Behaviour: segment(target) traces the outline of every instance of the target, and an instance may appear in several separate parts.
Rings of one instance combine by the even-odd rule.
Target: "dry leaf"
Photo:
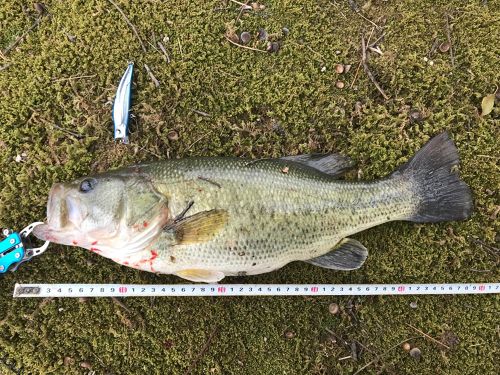
[[[491,94],[484,97],[481,104],[482,111],[481,116],[485,116],[489,114],[493,109],[495,100],[495,94]]]

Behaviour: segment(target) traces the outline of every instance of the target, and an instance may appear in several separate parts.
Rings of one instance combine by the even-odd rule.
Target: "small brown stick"
[[[407,325],[413,329],[427,338],[440,345],[444,347],[449,350],[450,348],[450,347],[446,345],[427,334],[415,327],[410,324],[407,323]]]
[[[379,360],[380,360],[380,358],[384,356],[391,351],[405,343],[411,340],[416,338],[417,337],[413,337],[404,340],[397,344],[391,347],[380,355],[376,355],[376,358],[373,360],[369,362],[354,373],[353,375],[356,375],[361,372],[368,367]]]
[[[124,309],[127,313],[132,314],[132,311],[123,303],[116,297],[111,297],[112,301],[119,306]]]
[[[202,111],[191,108],[191,111],[202,116],[206,117],[210,117],[210,114]]]
[[[186,370],[185,375],[192,373],[196,366],[199,361],[207,351],[211,342],[213,339],[218,330],[218,329],[217,325],[212,331],[202,349],[195,358],[188,369]]]
[[[447,36],[448,42],[450,46],[450,57],[453,68],[455,66],[455,62],[453,48],[453,44],[451,39],[451,35],[449,21],[449,14],[446,14],[446,26]]]
[[[246,49],[257,51],[265,53],[267,53],[267,51],[243,45],[240,44],[233,41],[229,38],[226,36],[224,36],[226,40],[227,40],[231,43],[239,47]]]
[[[57,79],[53,79],[52,82],[58,82],[70,80],[73,80],[85,78],[92,78],[97,76],[97,74],[93,74],[95,75],[84,75],[69,77],[61,78]]]
[[[382,40],[386,37],[386,33],[384,32],[383,34],[372,43],[370,45],[369,40],[371,38],[368,39],[367,44],[369,47],[375,47],[378,43],[379,42]]]
[[[118,5],[112,0],[108,0],[119,12],[121,14],[125,21],[127,23],[134,33],[140,44],[142,48],[143,52],[145,52],[147,51],[143,42],[138,33],[136,28],[135,27],[128,18]]]
[[[157,44],[160,49],[164,55],[165,57],[166,62],[169,63],[171,62],[169,55],[164,46],[159,40],[157,43]]]
[[[178,43],[181,56],[181,59],[183,59],[183,53],[182,46],[180,40],[181,39],[177,39]]]
[[[237,4],[241,6],[242,9],[247,10],[251,10],[252,8],[252,7],[244,3],[234,0],[229,0],[232,2]]]
[[[52,123],[46,122],[46,123],[51,125],[53,127],[59,130],[75,137],[78,139],[84,138],[83,137],[83,135],[76,133],[58,126],[58,125]]]
[[[352,88],[356,80],[361,66],[363,62],[362,59],[359,63],[355,73],[355,75],[352,82],[351,83],[350,88]],[[372,34],[373,36],[374,29],[373,27],[372,30],[368,38],[367,42],[368,46],[370,41]]]
[[[385,100],[388,100],[389,98],[385,93],[383,89],[380,86],[369,69],[367,62],[365,41],[363,36],[361,36],[362,48],[362,62],[365,72],[368,76],[379,92],[381,93]]]
[[[31,32],[34,28],[38,26],[41,20],[41,18],[37,18],[33,24],[22,34],[20,36],[16,38],[16,40],[3,51],[2,54],[5,58],[6,53],[7,54],[23,40],[29,32]]]
[[[205,138],[212,133],[209,131],[190,144],[184,151],[185,152],[189,150],[196,144]]]
[[[153,74],[151,70],[147,64],[144,64],[144,66],[147,72],[154,84],[157,88],[160,87],[160,83]]]

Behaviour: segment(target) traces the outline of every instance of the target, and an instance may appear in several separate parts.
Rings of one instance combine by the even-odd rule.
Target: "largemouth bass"
[[[370,182],[339,181],[338,177],[353,164],[349,158],[337,154],[325,155],[301,155],[276,159],[250,160],[239,158],[191,158],[140,164],[105,173],[78,179],[72,182],[55,184],[50,191],[47,210],[47,224],[36,227],[34,234],[42,240],[88,249],[123,265],[150,272],[173,274],[192,281],[217,282],[227,276],[254,275],[273,271],[293,261],[304,261],[321,267],[338,270],[353,270],[359,268],[367,257],[367,250],[360,242],[347,238],[352,234],[389,221],[404,220],[422,223],[468,219],[472,209],[471,190],[459,177],[456,171],[459,160],[457,150],[446,132],[432,139],[411,159],[386,178]]]

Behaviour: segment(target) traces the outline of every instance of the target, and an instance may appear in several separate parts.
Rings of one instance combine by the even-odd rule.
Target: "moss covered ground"
[[[264,1],[263,8],[241,13],[237,4],[227,1],[115,1],[136,28],[145,50],[111,1],[60,1],[46,1],[41,17],[30,2],[10,1],[0,3],[0,151],[0,226],[18,228],[44,217],[47,193],[52,183],[139,161],[199,155],[232,155],[259,158],[301,153],[339,151],[356,159],[358,175],[367,180],[385,176],[415,152],[430,137],[446,129],[452,134],[461,155],[461,174],[474,191],[475,211],[467,222],[433,224],[389,223],[356,235],[372,254],[362,268],[350,273],[331,272],[298,262],[273,273],[225,282],[300,283],[499,282],[498,261],[499,157],[499,107],[481,117],[481,98],[495,92],[499,79],[500,2],[496,1]],[[32,374],[208,374],[352,374],[361,369],[364,374],[497,374],[500,350],[499,296],[464,296],[320,298],[148,298],[123,300],[125,307],[109,299],[12,300],[11,295],[15,282],[150,283],[180,283],[178,277],[149,274],[126,268],[84,250],[53,245],[46,254],[0,279],[0,356],[6,356]],[[111,104],[116,86],[129,60],[136,63],[131,144],[117,144],[112,140]],[[223,35],[248,31],[255,36],[248,46],[265,50],[266,44],[254,38],[261,27],[281,46],[277,53],[265,53],[231,45]],[[384,99],[361,67],[361,34],[383,52],[369,52],[368,67],[390,99]],[[408,355],[398,344],[407,339],[423,353],[419,362]],[[334,70],[337,63],[352,65],[348,73],[339,74]],[[409,324],[447,345],[449,350],[417,332]],[[340,306],[340,313],[332,316],[327,306],[334,301]],[[147,64],[160,84],[157,88],[143,67]],[[39,17],[41,21],[9,50],[13,44]],[[180,135],[176,141],[167,136],[173,129]],[[10,374],[9,368],[0,363],[0,374]],[[162,41],[170,63],[157,45]],[[449,33],[452,49],[445,51]]]

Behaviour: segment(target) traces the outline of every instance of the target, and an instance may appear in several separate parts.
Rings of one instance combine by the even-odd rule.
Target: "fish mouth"
[[[50,228],[55,229],[62,229],[68,222],[68,213],[66,201],[65,196],[64,186],[61,184],[54,184],[49,193],[47,208],[47,223]]]
[[[83,219],[77,199],[70,196],[68,191],[63,184],[57,183],[52,186],[49,194],[47,208],[47,224],[40,225],[34,228],[33,235],[42,240],[60,243],[66,242],[62,239],[70,232],[74,232]]]

